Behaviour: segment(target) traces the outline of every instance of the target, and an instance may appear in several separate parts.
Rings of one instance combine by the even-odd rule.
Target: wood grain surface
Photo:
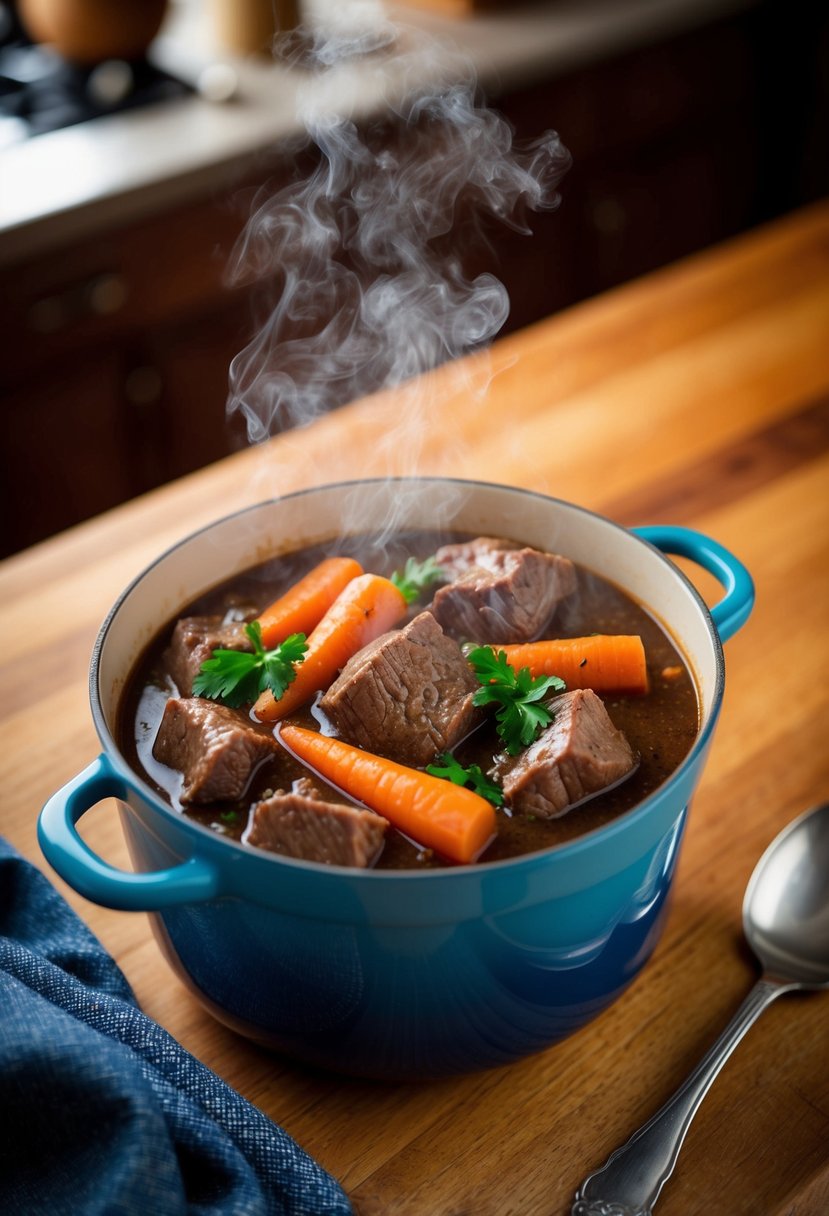
[[[122,966],[144,1010],[287,1130],[341,1180],[361,1216],[557,1216],[568,1211],[577,1184],[666,1099],[723,1026],[756,976],[756,966],[740,937],[740,910],[745,883],[765,846],[786,822],[829,792],[829,208],[820,205],[512,335],[481,356],[390,393],[346,407],[309,427],[246,451],[6,561],[0,569],[2,759],[0,831],[48,873]],[[122,587],[168,544],[220,514],[294,488],[348,477],[393,473],[442,473],[524,485],[575,501],[626,524],[681,523],[705,530],[739,555],[757,580],[756,612],[727,647],[726,696],[717,736],[691,815],[667,931],[645,971],[617,1003],[571,1039],[528,1060],[488,1073],[424,1084],[386,1085],[327,1077],[255,1048],[213,1021],[166,968],[144,917],[96,908],[65,888],[40,856],[35,837],[36,816],[47,796],[98,753],[85,688],[90,651],[100,622]],[[810,1216],[829,1211],[829,996],[785,996],[752,1028],[705,1100],[658,1206],[659,1216]],[[82,832],[102,855],[128,867],[114,806],[106,802],[84,816]],[[691,569],[704,596],[718,595],[711,580]]]

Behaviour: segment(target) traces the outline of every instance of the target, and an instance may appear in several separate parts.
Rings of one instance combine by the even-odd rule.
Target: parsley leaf
[[[482,686],[474,695],[473,702],[477,706],[498,705],[495,715],[497,731],[509,755],[514,755],[534,741],[540,731],[552,721],[552,713],[541,701],[550,692],[562,692],[566,687],[564,681],[555,676],[533,678],[528,667],[523,667],[516,672],[508,662],[506,652],[485,646],[472,648],[466,655]]]
[[[395,571],[391,576],[390,580],[401,592],[408,605],[419,599],[423,593],[433,583],[444,580],[446,574],[431,555],[422,561],[410,556],[407,560],[402,571]]]
[[[292,634],[274,649],[266,650],[262,642],[260,623],[255,621],[245,626],[245,631],[253,646],[253,652],[241,651],[219,648],[213,651],[211,657],[203,662],[193,682],[193,694],[210,699],[219,700],[232,707],[253,703],[264,690],[270,689],[277,701],[296,676],[295,666],[303,661],[307,647],[305,635],[301,633]]]
[[[457,785],[471,788],[496,806],[502,806],[504,800],[501,788],[484,774],[478,765],[474,764],[464,767],[448,752],[439,757],[441,763],[427,766],[426,771],[432,775],[449,780]]]

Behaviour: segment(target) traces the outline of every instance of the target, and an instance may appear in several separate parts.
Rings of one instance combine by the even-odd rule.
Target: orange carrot
[[[348,583],[307,639],[307,650],[303,661],[296,669],[296,677],[277,702],[270,690],[263,692],[253,707],[255,716],[262,721],[276,721],[291,713],[332,682],[345,662],[362,647],[389,629],[406,613],[407,605],[404,596],[390,580],[376,574],[362,574]]]
[[[322,561],[261,613],[258,618],[262,633],[262,642],[266,649],[273,649],[293,633],[309,634],[316,626],[337,597],[349,582],[363,573],[361,565],[354,559],[347,557],[332,557]]]
[[[509,665],[516,670],[527,666],[533,676],[557,675],[566,682],[568,689],[589,688],[597,692],[611,692],[635,694],[647,693],[649,685],[645,652],[641,637],[637,635],[594,635],[582,638],[545,640],[522,644],[507,644],[497,648],[506,652]]]
[[[496,816],[492,804],[471,790],[359,749],[334,738],[286,723],[279,728],[279,738],[299,758],[334,785],[387,819],[402,832],[423,846],[433,849],[451,861],[465,863],[474,861],[496,834]]]

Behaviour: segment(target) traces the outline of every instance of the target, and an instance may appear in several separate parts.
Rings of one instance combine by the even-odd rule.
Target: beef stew
[[[689,751],[699,729],[696,687],[682,655],[658,621],[620,589],[579,565],[499,539],[422,532],[399,535],[392,544],[368,535],[343,539],[339,551],[359,561],[364,570],[389,575],[413,556],[422,560],[436,554],[445,582],[427,591],[396,626],[345,662],[332,683],[290,716],[290,720],[417,768],[444,752],[503,786],[504,804],[496,809],[497,833],[477,860],[484,863],[542,850],[599,827],[632,808],[667,779]],[[365,821],[366,811],[275,742],[273,725],[257,720],[247,704],[234,709],[190,695],[193,676],[215,645],[250,650],[241,627],[333,551],[322,546],[274,559],[199,598],[153,642],[135,668],[121,703],[118,740],[131,765],[175,808],[213,830],[256,847],[336,864],[416,869],[447,865],[447,860],[376,817],[377,823]],[[463,643],[524,642],[533,637],[579,638],[594,634],[639,635],[647,655],[648,690],[645,696],[563,690],[550,701],[554,717],[550,731],[517,756],[507,755],[490,713],[473,704],[475,686]],[[171,743],[184,717],[205,720],[196,761],[189,759],[190,742]],[[223,734],[236,740],[232,759],[217,760],[212,747]],[[337,842],[328,847],[316,840],[318,825],[328,819]]]

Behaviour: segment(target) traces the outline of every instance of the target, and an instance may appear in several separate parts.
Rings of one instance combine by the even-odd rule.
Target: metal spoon
[[[748,883],[743,904],[743,929],[748,942],[763,967],[763,973],[724,1031],[674,1095],[627,1143],[612,1154],[604,1166],[588,1176],[577,1191],[570,1216],[649,1216],[667,1179],[673,1172],[682,1144],[695,1113],[722,1066],[752,1024],[774,999],[789,990],[829,988],[829,803],[824,803],[799,816],[774,839],[759,861]]]

